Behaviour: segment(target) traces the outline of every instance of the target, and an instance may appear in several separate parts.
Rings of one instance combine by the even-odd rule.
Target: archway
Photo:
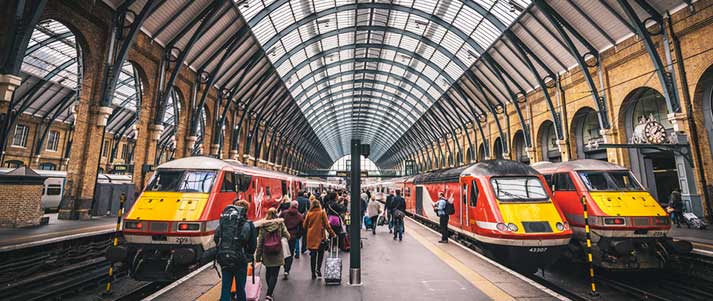
[[[530,159],[528,155],[526,150],[526,146],[524,134],[522,130],[518,130],[515,134],[513,139],[514,155],[514,160],[527,164],[530,164]]]
[[[469,146],[466,151],[466,159],[465,163],[469,163],[468,164],[473,162],[474,157],[471,152],[472,152],[472,150]]]
[[[207,116],[206,116],[208,108],[205,105],[199,112],[199,116],[196,133],[197,135],[197,139],[193,147],[192,151],[192,155],[195,156],[203,155],[204,151],[203,150],[203,144],[205,139],[207,120]],[[249,153],[249,150],[246,150],[246,153]]]
[[[561,155],[557,141],[558,140],[555,131],[554,124],[552,121],[548,120],[541,124],[539,131],[538,138],[539,143],[540,141],[541,159],[544,161],[557,162],[561,162]]]
[[[709,159],[713,159],[713,64],[704,72],[697,84],[693,102],[695,106],[694,112],[700,112],[703,116],[704,126],[707,134],[708,144],[711,150]]]
[[[502,142],[500,137],[499,137],[495,139],[493,148],[494,158],[497,159],[503,159],[503,147]]]
[[[476,162],[480,162],[485,160],[485,152],[484,145],[485,144],[481,143],[478,148],[477,157],[477,158]]]
[[[676,159],[673,152],[646,148],[644,149],[628,149],[631,169],[642,183],[657,200],[662,203],[667,202],[670,194],[674,189],[681,189],[676,168]],[[646,87],[641,87],[631,92],[625,100],[622,110],[624,125],[627,141],[631,141],[635,127],[641,122],[652,119],[660,123],[665,129],[668,136],[673,130],[672,124],[667,118],[668,113],[664,97],[656,90]]]
[[[572,133],[571,137],[575,137],[576,149],[577,158],[584,159],[582,158],[590,159],[607,160],[607,154],[606,149],[597,148],[595,149],[590,146],[599,143],[604,143],[604,139],[600,132],[600,127],[596,110],[589,107],[585,107],[577,111],[573,118],[572,125]]]
[[[75,106],[79,98],[84,62],[81,46],[78,41],[83,39],[63,23],[53,19],[44,19],[35,26],[25,51],[20,72],[22,82],[13,95],[13,106],[3,144],[7,148],[3,151],[2,160],[27,162],[27,166],[38,169],[44,164],[51,164],[63,171],[67,166],[75,116]]]
[[[102,164],[105,166],[104,170],[112,174],[115,165],[133,165],[136,143],[139,133],[136,126],[138,122],[144,94],[144,86],[146,82],[146,78],[144,73],[140,71],[138,65],[126,60],[122,67],[112,99],[111,106],[113,110],[107,121],[105,137],[101,159]]]
[[[182,104],[183,99],[178,89],[174,86],[169,92],[166,105],[167,106],[163,117],[162,124],[164,128],[157,145],[156,165],[169,161],[173,159],[176,151],[176,137]]]

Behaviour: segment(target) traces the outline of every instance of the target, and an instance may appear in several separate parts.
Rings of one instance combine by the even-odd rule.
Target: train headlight
[[[508,228],[506,224],[502,223],[498,223],[496,226],[496,228],[500,231],[504,232],[508,231]]]
[[[513,232],[517,232],[518,231],[518,227],[514,224],[513,223],[509,223],[507,227],[509,230]]]
[[[563,223],[559,222],[557,222],[556,225],[557,230],[560,231],[564,231],[565,229],[565,227]]]
[[[198,231],[200,228],[200,224],[198,223],[179,223],[178,226],[178,231]]]
[[[142,230],[143,228],[143,223],[138,221],[126,221],[124,224],[124,229],[137,230]]]
[[[607,225],[613,225],[622,226],[626,224],[626,222],[624,218],[604,218],[604,224]]]

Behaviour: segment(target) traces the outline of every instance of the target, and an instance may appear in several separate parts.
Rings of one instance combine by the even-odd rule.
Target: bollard
[[[590,229],[588,219],[588,214],[586,197],[582,196],[581,200],[583,208],[583,214],[585,226],[586,251],[587,260],[589,267],[589,275],[591,286],[590,296],[598,296],[599,294],[596,289],[595,275],[594,270],[593,263],[593,259],[591,249],[591,244]]]
[[[123,213],[124,205],[126,198],[125,192],[120,195],[120,201],[119,208],[117,216],[117,221],[114,235],[113,240],[113,247],[118,246],[118,241],[121,224]],[[105,290],[104,295],[111,295],[111,282],[113,277],[114,269],[114,265],[113,261],[110,265],[108,273],[108,278]]]

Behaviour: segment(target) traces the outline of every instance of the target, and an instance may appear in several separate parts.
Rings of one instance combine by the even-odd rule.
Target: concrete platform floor
[[[72,235],[83,235],[108,231],[114,231],[116,224],[116,217],[94,217],[90,220],[78,221],[80,220],[61,220],[57,219],[57,214],[47,214],[44,216],[49,216],[50,220],[48,225],[44,225],[24,228],[0,228],[0,251],[11,249],[18,246],[27,245],[37,242],[58,239],[62,239]]]
[[[343,283],[339,286],[327,286],[320,280],[312,280],[309,270],[309,256],[306,254],[295,260],[289,280],[278,280],[274,295],[276,300],[458,300],[557,300],[555,296],[551,295],[525,280],[477,256],[470,251],[455,244],[438,244],[438,234],[408,219],[406,225],[406,233],[402,242],[393,241],[386,227],[379,227],[376,235],[363,231],[362,236],[366,238],[362,252],[362,274],[363,286],[348,286],[349,264],[348,253],[341,253],[343,260]],[[153,300],[218,300],[220,293],[219,277],[211,267]],[[263,299],[267,288],[264,279],[264,269],[262,269],[263,289]]]

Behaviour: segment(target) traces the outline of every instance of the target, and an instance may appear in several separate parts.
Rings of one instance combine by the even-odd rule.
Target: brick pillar
[[[528,157],[530,160],[530,164],[535,163],[539,161],[536,155],[536,151],[534,147],[526,147],[525,149]]]
[[[220,145],[218,144],[211,144],[210,147],[210,154],[214,156],[218,156],[218,153]]]
[[[9,74],[0,75],[0,112],[7,112],[8,105],[12,98],[14,93],[15,89],[21,85],[22,79],[17,76]]]
[[[624,162],[621,156],[623,152],[613,148],[606,149],[607,153],[608,162],[620,165],[624,165]],[[617,137],[618,131],[613,127],[609,129],[601,129],[599,133],[603,136],[604,143],[613,143],[611,144],[617,143]]]
[[[567,140],[561,139],[563,140],[557,140],[557,142],[558,148],[561,154],[561,161],[564,162],[568,161],[570,160],[570,156],[569,151],[567,145],[568,144]]]
[[[194,147],[198,137],[196,136],[187,136],[185,139],[185,147],[186,145],[185,152],[185,157],[188,157],[192,155],[192,153],[193,147]]]

